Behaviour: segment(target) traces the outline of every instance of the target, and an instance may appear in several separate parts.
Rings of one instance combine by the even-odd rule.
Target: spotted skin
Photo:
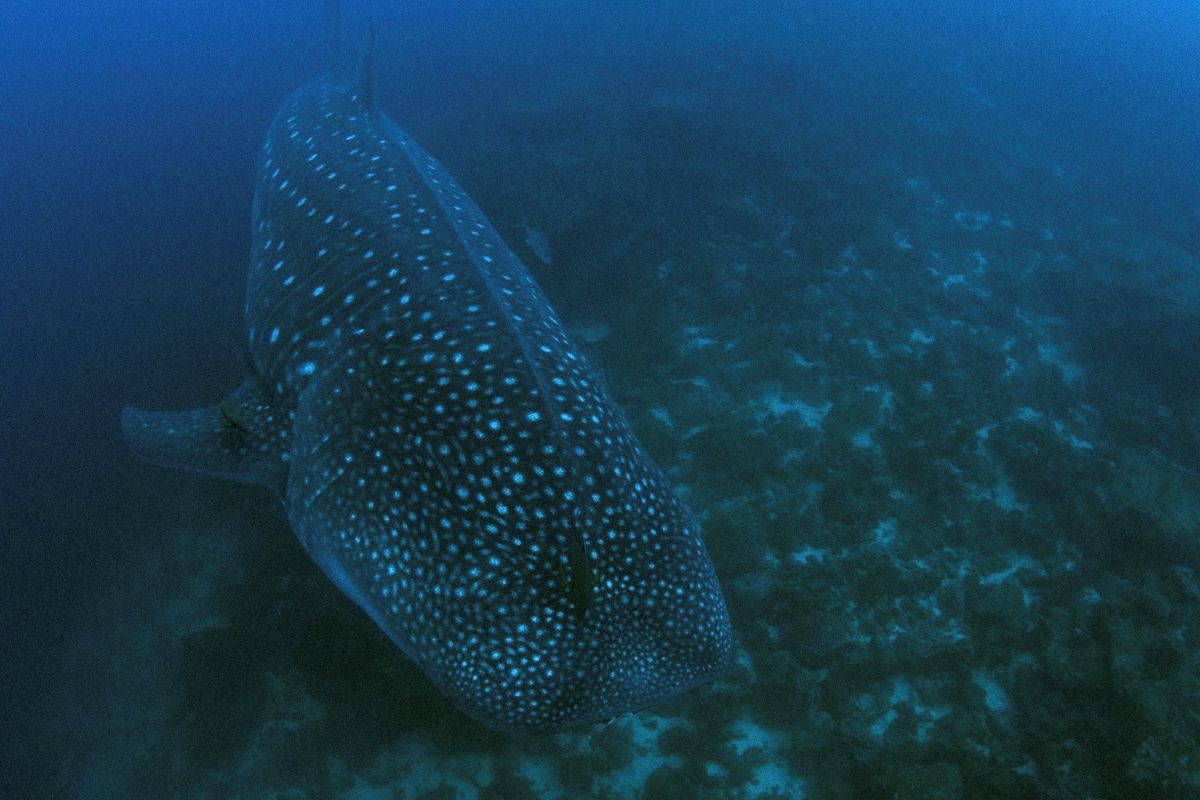
[[[709,558],[693,521],[639,443],[600,379],[571,341],[535,281],[476,206],[434,159],[351,86],[323,79],[300,88],[287,100],[267,134],[259,170],[245,316],[256,382],[269,397],[280,430],[264,431],[260,483],[277,480],[289,518],[303,545],[331,579],[362,608],[459,708],[490,727],[553,732],[618,716],[714,678],[728,663],[731,646],[727,611]],[[258,420],[262,415],[236,414],[224,405],[209,426]],[[126,435],[156,419],[128,412]],[[153,460],[178,466],[185,460],[134,448]]]

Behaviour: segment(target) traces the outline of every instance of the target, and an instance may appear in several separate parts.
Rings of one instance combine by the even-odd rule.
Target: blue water
[[[122,405],[177,408],[218,401],[246,372],[242,311],[255,161],[265,128],[288,92],[322,68],[319,2],[10,3],[0,29],[0,577],[3,629],[0,771],[12,797],[713,797],[1198,797],[1200,588],[1200,9],[1189,3],[676,2],[346,3],[351,39],[376,19],[379,104],[449,169],[526,261],[702,524],[732,611],[740,658],[724,680],[599,730],[538,739],[495,735],[460,717],[304,557],[269,493],[140,465],[125,451],[116,422]],[[539,229],[553,249],[548,266],[524,246],[523,224]]]

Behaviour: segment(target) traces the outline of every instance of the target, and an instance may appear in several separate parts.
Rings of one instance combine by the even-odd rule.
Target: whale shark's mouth
[[[602,663],[593,663],[584,672],[585,678],[564,685],[559,696],[551,701],[562,712],[557,716],[550,714],[538,721],[497,719],[494,709],[486,709],[478,704],[459,704],[471,716],[486,726],[502,731],[535,734],[548,734],[605,724],[637,713],[664,700],[690,690],[713,679],[727,667],[729,660],[728,648],[712,652],[712,657],[702,665],[672,662],[665,656],[659,656],[655,663],[627,665],[606,672]],[[594,662],[597,651],[590,651],[587,661]]]

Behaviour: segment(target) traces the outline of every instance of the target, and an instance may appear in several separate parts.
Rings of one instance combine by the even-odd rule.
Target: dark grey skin
[[[442,167],[374,106],[368,87],[324,79],[302,86],[285,102],[266,136],[257,184],[246,316],[254,373],[240,389],[216,407],[181,413],[125,411],[123,425],[134,451],[151,461],[276,487],[300,541],[319,565],[463,711],[492,728],[554,732],[619,716],[713,679],[725,669],[732,649],[728,614],[709,556],[693,522],[521,262]]]

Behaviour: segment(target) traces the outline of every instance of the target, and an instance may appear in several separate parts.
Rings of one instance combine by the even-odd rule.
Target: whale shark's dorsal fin
[[[373,19],[368,19],[367,39],[355,85],[355,93],[368,110],[372,111],[376,109],[375,100],[374,67],[375,31]]]

